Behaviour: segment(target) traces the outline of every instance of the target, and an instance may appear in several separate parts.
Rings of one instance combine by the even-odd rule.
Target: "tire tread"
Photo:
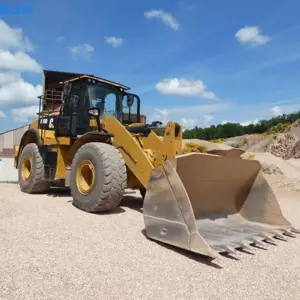
[[[22,161],[22,157],[23,151],[27,150],[31,152],[31,155],[36,157],[35,172],[32,186],[22,186],[21,184],[21,190],[24,192],[31,194],[39,193],[43,193],[47,191],[50,187],[50,182],[44,180],[44,165],[43,160],[38,147],[37,144],[33,143],[29,143],[24,147],[20,157],[19,162],[18,168],[20,171]],[[34,167],[33,165],[32,168]]]
[[[77,156],[88,148],[92,148],[96,152],[99,157],[99,159],[102,163],[104,174],[102,190],[93,203],[95,203],[87,209],[83,209],[92,212],[100,212],[109,211],[115,209],[120,203],[122,199],[127,183],[127,170],[125,162],[121,153],[113,146],[109,144],[102,143],[96,142],[91,142],[82,146],[75,155],[74,160],[76,160]],[[80,204],[75,201],[75,205],[81,209],[83,208]]]

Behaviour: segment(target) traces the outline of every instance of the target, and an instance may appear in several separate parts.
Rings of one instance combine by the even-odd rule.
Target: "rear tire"
[[[120,203],[123,197],[127,182],[127,172],[125,162],[120,152],[112,145],[96,142],[92,142],[84,145],[80,148],[73,159],[71,171],[71,191],[75,206],[83,211],[92,212],[92,213],[110,211],[116,208]]]
[[[44,179],[44,164],[38,146],[34,143],[28,143],[24,148],[21,153],[19,157],[18,164],[18,178],[21,191],[29,194],[38,193],[44,193],[48,191],[50,187],[50,183]]]

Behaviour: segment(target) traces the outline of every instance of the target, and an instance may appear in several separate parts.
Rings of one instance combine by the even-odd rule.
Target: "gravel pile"
[[[271,175],[272,174],[279,174],[283,175],[284,174],[281,169],[277,166],[273,164],[262,163],[262,171],[263,173]]]
[[[284,159],[288,159],[293,157],[293,153],[295,153],[295,147],[297,147],[298,141],[299,141],[295,135],[291,132],[286,132],[288,133],[281,133],[274,136],[271,142],[267,148],[266,151],[278,157],[280,157]]]
[[[27,195],[20,192],[17,185],[1,184],[0,207],[0,300],[77,300],[112,299],[133,300],[137,299],[148,300],[158,299],[199,300],[249,300],[258,299],[287,300],[300,298],[300,258],[299,254],[300,238],[289,238],[287,242],[279,241],[277,246],[264,243],[267,250],[251,247],[250,253],[238,251],[236,255],[225,257],[219,261],[212,261],[207,258],[149,240],[143,234],[144,225],[140,198],[131,194],[125,197],[119,209],[110,214],[88,214],[73,207],[69,193],[52,193],[48,195]],[[285,190],[279,198],[284,215],[296,226],[300,226],[300,193],[288,194]],[[277,175],[269,175],[274,179]]]
[[[224,140],[223,143],[232,147],[238,148],[248,152],[255,152],[259,153],[263,152],[267,152],[284,159],[296,158],[300,158],[300,119],[295,122],[291,125],[291,130],[283,133],[266,135],[267,136],[259,135],[246,135],[229,138]]]

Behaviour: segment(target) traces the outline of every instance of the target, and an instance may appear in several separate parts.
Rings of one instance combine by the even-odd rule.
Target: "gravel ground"
[[[269,245],[267,250],[253,248],[253,255],[241,252],[235,258],[225,257],[219,261],[214,261],[148,240],[142,233],[144,226],[140,198],[125,197],[121,206],[114,214],[94,215],[85,213],[73,207],[70,195],[66,192],[57,193],[50,195],[27,195],[20,192],[17,185],[1,184],[0,207],[0,300],[69,299],[102,299],[161,299],[238,299],[268,299],[273,300],[300,299],[300,236],[289,238],[288,242],[279,241],[277,246]],[[300,194],[281,189],[277,191],[283,212],[295,226],[300,226]]]

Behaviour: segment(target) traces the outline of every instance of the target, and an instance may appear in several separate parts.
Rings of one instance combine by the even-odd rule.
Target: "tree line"
[[[262,134],[268,132],[273,133],[277,132],[281,132],[288,128],[288,126],[300,118],[300,110],[299,112],[288,114],[283,114],[279,116],[272,118],[268,120],[261,120],[255,124],[251,124],[244,126],[238,123],[228,123],[216,125],[211,125],[210,127],[202,128],[196,127],[192,129],[188,130],[184,130],[183,134],[183,138],[188,139],[192,139],[213,140],[223,138],[228,138],[242,135],[247,134]]]

